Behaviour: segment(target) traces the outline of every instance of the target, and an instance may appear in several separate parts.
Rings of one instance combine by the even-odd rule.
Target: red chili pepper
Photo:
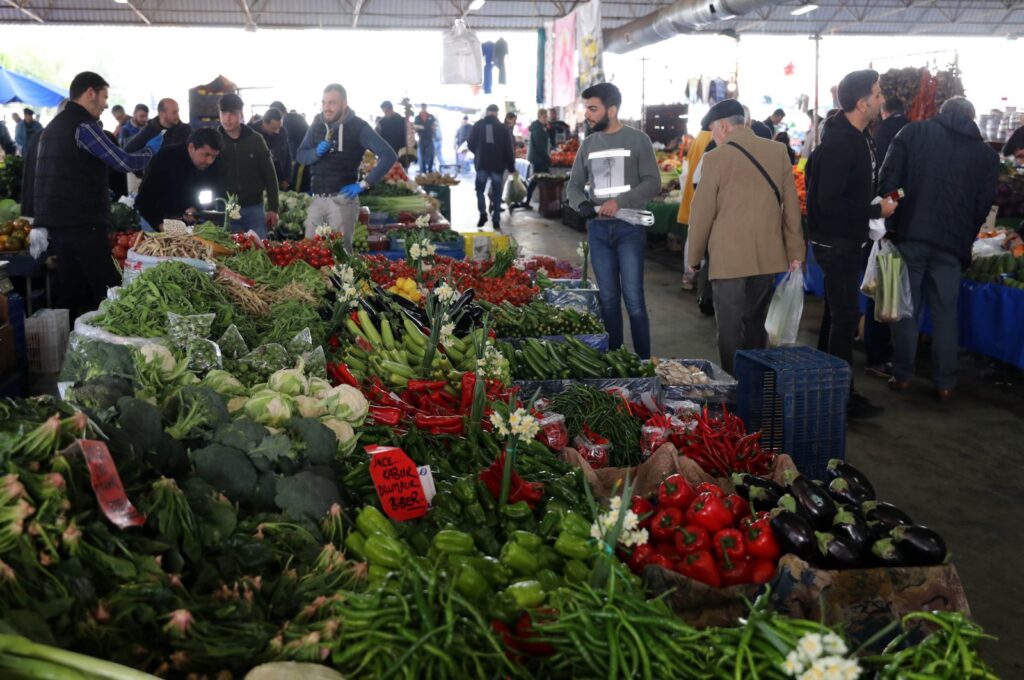
[[[646,543],[635,548],[626,565],[635,573],[639,573],[647,563],[651,556],[655,554],[654,546]]]
[[[777,565],[775,561],[771,560],[760,559],[752,562],[750,569],[750,576],[752,583],[761,584],[767,583],[773,579],[777,570]]]
[[[722,564],[720,571],[722,587],[750,583],[752,579],[750,560],[745,559],[733,561],[727,560]]]
[[[674,541],[674,537],[677,530],[683,523],[684,514],[681,509],[673,507],[662,508],[653,518],[650,531],[653,538],[657,541]]]
[[[706,551],[698,551],[685,556],[676,566],[678,572],[692,579],[716,588],[721,586],[721,576],[715,563],[710,553]]]
[[[776,540],[768,519],[759,519],[748,526],[746,530],[746,537],[747,551],[753,558],[775,562],[780,556],[781,550]]]
[[[471,411],[474,399],[476,380],[476,373],[466,371],[461,378],[461,389],[460,412],[467,413]]]
[[[395,426],[401,421],[402,411],[395,407],[370,405],[369,410],[369,416],[377,423],[382,425]]]
[[[655,511],[654,506],[648,499],[636,495],[631,498],[630,504],[630,508],[639,518],[639,526],[642,528],[649,528],[652,522]]]
[[[662,542],[656,543],[654,547],[656,554],[658,554],[668,558],[674,563],[678,562],[681,558],[681,555],[676,548],[674,541],[672,542]]]
[[[328,339],[328,343],[329,347],[334,348],[339,348],[341,344],[340,340],[336,334],[332,334]]]
[[[727,528],[720,531],[715,534],[712,540],[712,544],[714,553],[719,560],[734,562],[742,561],[747,556],[746,547],[742,533],[736,529]]]
[[[699,525],[687,524],[679,529],[675,536],[676,550],[682,555],[700,551],[705,551],[710,550],[711,546],[710,536],[705,528]]]
[[[539,482],[525,482],[513,468],[511,475],[511,479],[508,502],[513,503],[525,501],[532,510],[543,498],[544,484]],[[490,466],[480,472],[479,478],[497,500],[500,496],[502,479],[506,453],[502,452]]]
[[[538,633],[531,612],[524,612],[517,622],[515,629],[515,636],[513,639],[513,645],[518,651],[535,656],[551,656],[555,654],[555,648],[551,645],[547,643],[541,643],[529,642],[530,638],[538,637]],[[553,612],[556,610],[549,610]]]
[[[658,504],[662,507],[675,507],[685,511],[689,506],[696,494],[681,474],[673,474],[668,477],[660,484],[658,494]]]
[[[418,429],[445,428],[453,428],[457,427],[461,430],[464,421],[462,416],[451,416],[447,415],[443,416],[433,415],[417,414],[414,419],[414,423]]]
[[[359,382],[352,374],[346,364],[340,362],[334,365],[336,373],[340,380],[340,381],[353,387],[359,388]]]
[[[686,524],[696,524],[702,526],[712,534],[732,525],[732,515],[726,506],[723,499],[709,492],[699,494],[686,512]]]
[[[668,570],[674,570],[675,564],[671,559],[656,552],[648,558],[645,566],[650,565],[658,566]]]
[[[711,493],[723,499],[726,495],[722,488],[710,482],[703,482],[698,485],[695,494],[707,493]]]
[[[408,381],[407,390],[411,392],[432,392],[445,389],[448,383],[445,381],[439,381],[414,379]]]
[[[730,509],[734,519],[734,524],[739,522],[742,519],[750,515],[750,507],[747,501],[737,494],[730,494],[725,497],[726,506]]]

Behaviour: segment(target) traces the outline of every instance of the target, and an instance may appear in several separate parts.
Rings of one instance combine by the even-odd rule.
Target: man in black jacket
[[[287,130],[283,128],[283,112],[274,107],[270,107],[259,120],[249,126],[262,136],[271,154],[280,190],[288,190],[291,185],[292,165],[292,157]]]
[[[484,227],[488,218],[484,194],[488,181],[491,185],[490,203],[492,212],[492,224],[495,230],[500,230],[501,191],[504,171],[515,172],[515,160],[511,134],[508,128],[498,117],[498,105],[492,104],[487,107],[485,116],[474,124],[467,141],[467,146],[474,154],[476,173],[475,187],[479,214],[478,227]]]
[[[377,120],[376,131],[398,154],[406,145],[407,139],[406,135],[407,127],[405,118],[396,112],[391,101],[386,100],[380,105],[383,115]]]
[[[162,148],[154,158],[140,187],[134,207],[152,228],[157,229],[164,219],[180,219],[193,217],[200,204],[199,196],[202,191],[211,191],[211,197],[225,196],[225,190],[220,168],[215,166],[215,162],[224,145],[224,140],[216,128],[202,128],[192,133],[187,144],[170,145]]]
[[[849,73],[838,85],[838,97],[843,110],[827,120],[821,144],[814,151],[807,166],[809,232],[815,257],[824,271],[826,299],[830,315],[828,352],[852,365],[853,344],[859,322],[859,292],[862,268],[862,245],[869,240],[869,220],[889,216],[895,211],[896,203],[888,198],[874,204],[878,164],[870,136],[866,131],[868,124],[879,115],[883,100],[878,81],[878,73],[871,69]],[[854,392],[850,398],[848,417],[853,418],[878,416],[882,411]]]
[[[992,205],[1000,169],[998,154],[988,147],[974,121],[975,110],[972,104],[961,96],[944,101],[937,118],[908,125],[895,138],[881,171],[880,186],[883,192],[903,188],[906,196],[895,215],[895,238],[909,273],[915,317],[894,323],[894,375],[889,384],[897,391],[906,390],[913,375],[922,302],[925,291],[933,323],[932,348],[932,368],[937,395],[943,402],[953,397],[958,346],[957,306],[962,269],[970,265],[972,244]]]
[[[882,121],[877,127],[873,135],[879,166],[883,163],[891,143],[897,134],[909,121],[905,115],[905,105],[902,99],[895,97],[885,99],[882,111]]]

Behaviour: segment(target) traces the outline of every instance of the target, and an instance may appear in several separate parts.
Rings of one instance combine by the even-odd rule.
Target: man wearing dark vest
[[[122,149],[105,135],[98,119],[107,106],[109,84],[98,73],[82,72],[73,79],[70,88],[70,103],[44,130],[38,143],[34,180],[34,225],[48,229],[49,240],[57,261],[58,300],[61,307],[69,309],[72,320],[83,313],[94,310],[105,297],[107,288],[117,283],[118,275],[110,257],[107,233],[110,223],[110,197],[108,167],[123,172],[145,170],[152,154],[146,147],[133,154]]]
[[[351,252],[354,232],[360,209],[359,195],[382,178],[397,160],[397,153],[369,124],[354,114],[347,104],[347,93],[340,84],[329,84],[323,92],[322,113],[315,118],[296,154],[297,162],[310,168],[313,199],[305,222],[306,238],[312,238],[318,226],[327,225],[343,234],[346,251]],[[373,170],[361,181],[358,175],[360,164],[366,149],[377,155],[377,162]]]

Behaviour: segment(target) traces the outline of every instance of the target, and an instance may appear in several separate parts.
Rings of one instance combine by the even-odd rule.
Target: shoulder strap
[[[734,142],[728,142],[727,145],[734,147],[744,154],[748,159],[758,170],[768,183],[773,191],[780,206],[782,205],[782,199],[781,194],[776,184],[765,169],[745,148]]]

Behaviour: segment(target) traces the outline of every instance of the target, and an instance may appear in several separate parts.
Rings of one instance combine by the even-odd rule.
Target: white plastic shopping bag
[[[908,268],[897,247],[888,241],[883,241],[876,258],[877,280],[875,299],[875,319],[880,322],[891,323],[912,317],[914,313]]]
[[[873,243],[866,266],[865,272],[860,289],[864,295],[874,299],[877,291],[877,276],[878,272],[877,257],[883,243],[889,245],[889,241],[876,240]]]
[[[768,334],[768,339],[771,346],[791,345],[796,344],[803,307],[804,297],[804,277],[802,268],[786,274],[782,282],[777,286],[770,303],[765,323],[765,328]]]

